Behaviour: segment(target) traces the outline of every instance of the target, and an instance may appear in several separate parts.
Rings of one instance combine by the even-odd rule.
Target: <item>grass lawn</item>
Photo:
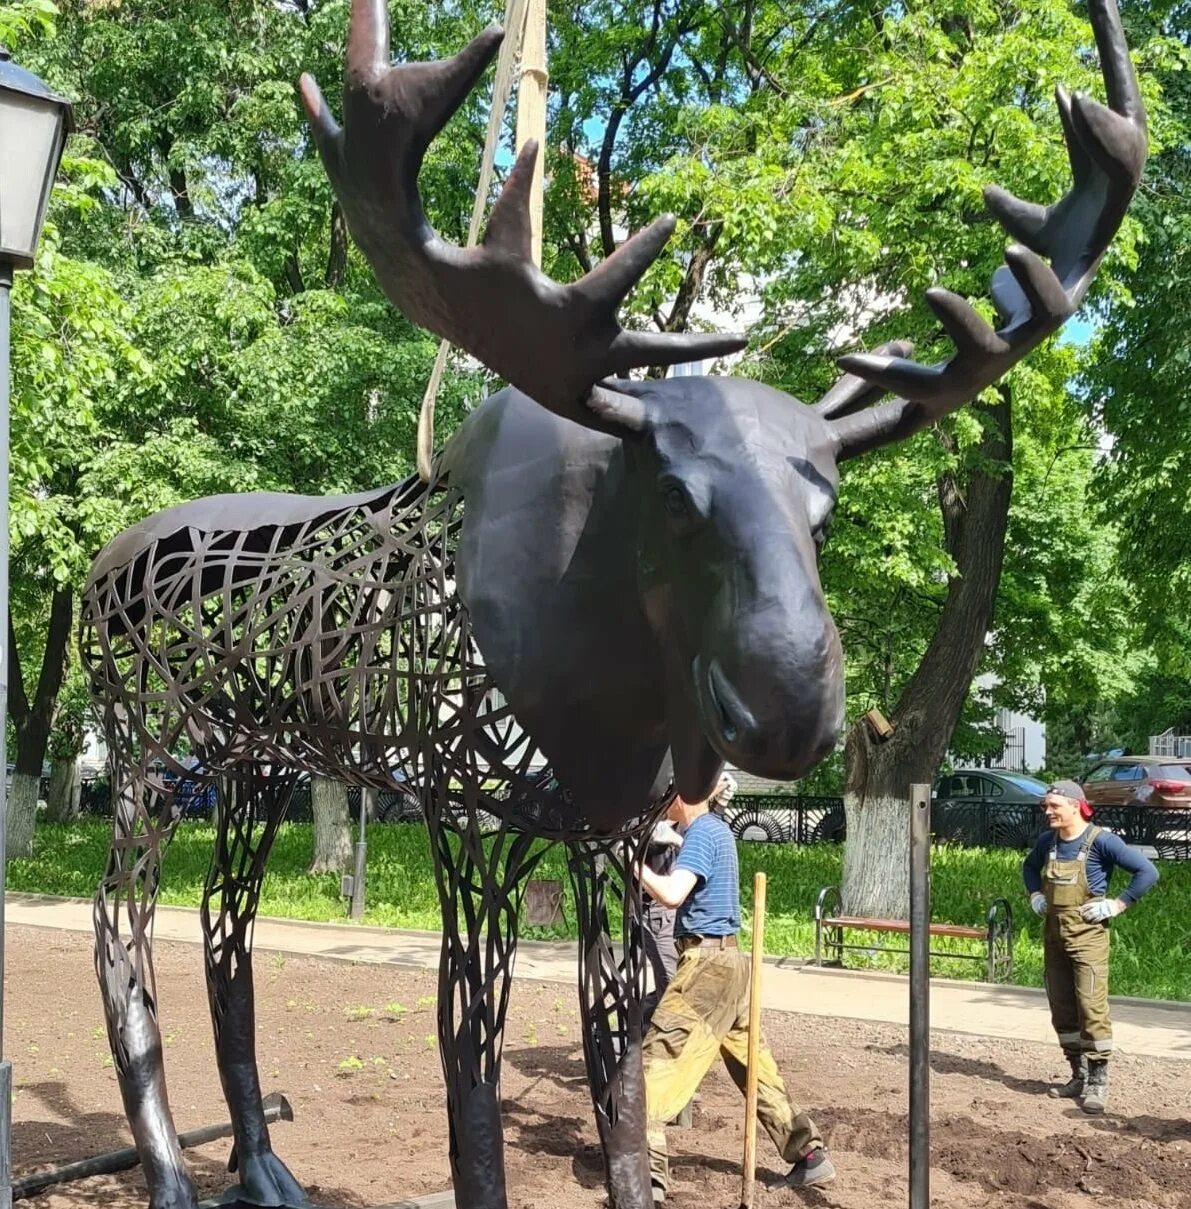
[[[1161,863],[1161,881],[1145,901],[1113,924],[1112,989],[1115,994],[1178,1000],[1191,999],[1191,861]],[[1020,881],[1021,852],[940,846],[934,850],[932,869],[932,918],[957,923],[982,924],[990,901],[1006,896],[1013,906],[1017,931],[1014,982],[1040,987],[1042,964],[1039,922],[1029,909]],[[749,926],[754,872],[764,870],[768,876],[767,953],[810,957],[814,945],[813,906],[820,887],[839,883],[842,849],[833,845],[800,846],[742,842],[739,847],[746,934]],[[367,924],[438,930],[439,914],[426,830],[418,825],[380,824],[368,829]],[[78,897],[91,896],[105,864],[110,824],[89,820],[38,828],[33,859],[9,861],[8,884],[14,890]],[[261,914],[309,920],[346,920],[337,875],[306,874],[312,848],[312,828],[304,824],[285,824],[277,839],[260,901]],[[191,907],[199,904],[213,846],[213,827],[183,822],[165,856],[160,902]],[[523,935],[538,938],[574,936],[575,918],[563,851],[555,847],[546,853],[535,876],[562,879],[566,885],[566,925],[550,930],[524,929]],[[936,975],[969,978],[982,977],[983,963],[938,958],[931,967]],[[905,969],[905,957],[848,953],[849,964]],[[983,947],[938,940],[936,947],[983,953]]]

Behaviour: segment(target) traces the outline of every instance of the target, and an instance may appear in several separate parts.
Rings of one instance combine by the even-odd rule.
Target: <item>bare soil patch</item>
[[[435,1027],[435,973],[257,953],[258,1052],[265,1090],[286,1092],[297,1119],[273,1126],[274,1146],[318,1203],[339,1208],[382,1205],[447,1187],[446,1128]],[[1109,1115],[1097,1120],[1043,1094],[1063,1063],[1054,1048],[939,1033],[932,1062],[932,1200],[939,1205],[1027,1209],[1111,1209],[1115,1206],[1191,1209],[1191,1063],[1116,1056]],[[87,937],[36,929],[8,929],[5,1048],[14,1065],[14,1176],[131,1144],[111,1064]],[[761,1138],[758,1207],[813,1205],[843,1209],[901,1209],[906,1204],[907,1064],[905,1030],[893,1026],[767,1013],[766,1032],[788,1081],[825,1131],[840,1177],[824,1191],[794,1192],[779,1185],[784,1170],[765,1137]],[[511,1209],[593,1209],[603,1203],[602,1169],[580,1047],[575,994],[565,987],[523,980],[512,995],[503,1090]],[[227,1119],[216,1073],[198,948],[162,943],[157,948],[157,980],[172,1106],[180,1131]],[[691,1130],[671,1130],[675,1209],[735,1209],[743,1129],[742,1098],[719,1069],[704,1083]],[[136,1171],[69,1186],[26,1203],[45,1209],[143,1209],[144,1183]],[[230,1143],[224,1140],[187,1152],[201,1193],[215,1195],[231,1182],[225,1170]]]

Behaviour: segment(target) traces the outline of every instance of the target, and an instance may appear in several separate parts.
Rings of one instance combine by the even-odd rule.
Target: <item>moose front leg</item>
[[[95,964],[118,1083],[148,1188],[150,1209],[194,1209],[198,1199],[186,1171],[168,1101],[159,1028],[151,940],[162,853],[175,827],[171,792],[151,782],[144,768],[113,764],[112,789],[114,828],[107,866],[94,900]],[[109,749],[118,750],[109,732]]]
[[[580,1006],[587,1071],[605,1163],[611,1209],[648,1209],[652,1202],[647,1142],[642,1046],[645,971],[640,886],[626,875],[626,864],[638,859],[645,845],[644,834],[629,838],[622,852],[589,842],[570,845],[569,864],[576,898],[579,927]],[[607,905],[610,891],[623,896],[623,961],[617,962],[610,937]],[[620,878],[614,884],[609,868],[615,867]]]
[[[201,906],[206,979],[220,1079],[232,1120],[234,1141],[228,1169],[239,1174],[239,1183],[230,1194],[238,1203],[288,1209],[309,1204],[304,1191],[273,1151],[263,1108],[255,1046],[255,1014],[251,938],[267,859],[294,786],[292,775],[262,776],[258,766],[245,764],[223,779],[220,789],[218,834]]]
[[[490,836],[482,835],[477,810],[468,808],[459,815],[440,806],[426,811],[444,925],[438,999],[438,1023],[448,1104],[451,1170],[456,1204],[467,1209],[507,1209],[499,1086],[504,1029],[517,937],[517,921],[526,880],[540,858],[542,845],[535,853],[533,837],[500,829]]]

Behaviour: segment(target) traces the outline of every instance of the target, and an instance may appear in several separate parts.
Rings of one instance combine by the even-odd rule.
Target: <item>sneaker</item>
[[[835,1176],[835,1169],[826,1151],[821,1148],[815,1148],[793,1166],[786,1179],[787,1186],[797,1188],[810,1187],[830,1182]]]
[[[652,1200],[653,1204],[658,1205],[664,1204],[666,1199],[666,1191],[665,1187],[656,1181],[651,1181]]]

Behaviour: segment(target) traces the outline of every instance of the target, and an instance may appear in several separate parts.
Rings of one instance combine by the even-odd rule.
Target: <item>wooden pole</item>
[[[757,1058],[760,1040],[764,929],[766,905],[766,875],[762,871],[755,874],[747,1067],[746,1082],[744,1151],[743,1162],[741,1204],[742,1209],[752,1209],[755,1187],[758,1092],[759,1083]]]
[[[529,206],[531,226],[531,252],[534,263],[540,268],[542,259],[543,193],[548,74],[547,63],[547,0],[527,0],[521,48],[516,135],[516,146],[518,153],[528,139],[537,139],[540,149],[530,193]]]

